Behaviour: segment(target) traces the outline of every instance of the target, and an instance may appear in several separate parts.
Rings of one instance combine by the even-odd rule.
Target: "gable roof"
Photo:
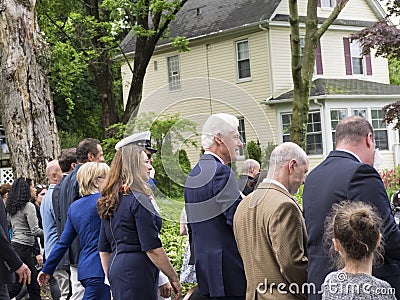
[[[188,0],[176,16],[175,20],[170,23],[169,34],[170,37],[184,36],[191,39],[252,26],[258,26],[259,23],[267,23],[270,21],[288,21],[289,15],[273,15],[282,0],[231,0],[227,1],[215,0]],[[123,40],[120,45],[123,53],[127,54],[135,51],[135,41],[133,31],[131,31]],[[336,19],[333,24],[341,25],[367,27],[374,23],[370,22]],[[368,4],[379,17],[383,18],[384,12],[377,0],[366,0]],[[158,46],[168,44],[169,40],[165,39],[158,42]],[[319,18],[319,23],[322,23],[325,19]],[[300,16],[300,20],[304,22],[304,16]]]
[[[327,96],[349,95],[349,97],[356,95],[375,96],[400,96],[400,86],[356,79],[320,79],[313,80],[310,92],[310,97]],[[292,101],[293,97],[293,89],[275,98],[271,98],[263,103],[267,104],[277,104]]]
[[[188,38],[193,38],[247,26],[258,24],[260,20],[267,21],[272,15],[281,1],[282,0],[231,0],[227,1],[213,0],[189,0],[178,13],[175,20],[171,23],[169,31],[171,37],[184,36]],[[121,44],[122,51],[126,53],[134,52],[135,48],[134,37],[131,31],[124,39]],[[159,45],[169,43],[168,39],[158,42]]]

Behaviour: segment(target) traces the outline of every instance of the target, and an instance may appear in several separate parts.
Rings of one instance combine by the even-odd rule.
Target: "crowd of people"
[[[229,164],[238,160],[238,152],[243,145],[238,130],[238,118],[224,112],[210,116],[202,126],[201,141],[205,151],[187,177],[184,192],[185,206],[181,214],[180,233],[188,236],[182,270],[174,270],[160,239],[162,221],[153,191],[156,185],[151,156],[157,151],[151,147],[149,131],[125,137],[116,146],[116,153],[110,167],[104,161],[102,148],[98,140],[87,138],[80,142],[76,148],[64,149],[57,159],[48,163],[46,170],[49,185],[35,184],[33,179],[22,177],[15,179],[13,184],[0,186],[4,206],[0,204],[0,260],[0,299],[20,299],[27,293],[30,299],[41,299],[39,287],[49,282],[52,299],[142,300],[181,299],[183,282],[195,285],[186,295],[185,299],[239,300],[248,299],[400,299],[400,230],[381,179],[373,165],[376,155],[373,129],[366,119],[354,116],[343,119],[336,128],[336,149],[308,174],[309,164],[308,157],[302,148],[291,142],[282,143],[271,152],[268,172],[261,172],[259,162],[249,158],[243,163],[241,175],[237,179]],[[302,207],[293,198],[303,183],[304,187]]]

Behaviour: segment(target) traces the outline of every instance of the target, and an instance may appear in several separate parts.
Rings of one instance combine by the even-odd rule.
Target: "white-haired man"
[[[302,294],[301,288],[307,280],[307,237],[305,224],[301,210],[292,195],[298,192],[299,187],[305,180],[309,165],[306,153],[296,144],[289,142],[278,146],[272,151],[270,159],[270,166],[267,177],[252,194],[244,198],[238,206],[234,219],[234,232],[240,254],[243,260],[247,282],[247,300],[260,299],[306,299],[307,295]],[[299,291],[296,295],[296,289],[291,289],[290,285],[300,287]]]
[[[240,190],[243,194],[245,196],[246,196],[252,192],[253,192],[256,182],[257,177],[259,176],[260,170],[260,166],[259,162],[253,159],[248,159],[243,162],[242,169],[242,173],[239,177],[238,182]]]
[[[184,194],[185,198],[185,205],[193,244],[192,246],[200,294],[211,299],[245,299],[246,283],[242,261],[237,248],[232,229],[233,216],[241,199],[238,185],[234,174],[227,164],[236,161],[239,149],[243,146],[238,129],[238,119],[232,115],[222,113],[209,116],[202,128],[202,145],[205,151],[196,165],[191,171],[186,181]]]

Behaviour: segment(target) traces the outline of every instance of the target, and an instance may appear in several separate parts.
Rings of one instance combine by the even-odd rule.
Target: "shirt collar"
[[[276,185],[280,187],[288,193],[290,194],[286,187],[281,183],[278,181],[274,179],[269,178],[265,178],[263,181],[263,183],[271,183]]]
[[[205,154],[209,154],[212,155],[217,158],[218,158],[221,163],[224,164],[226,163],[221,159],[223,158],[221,158],[216,154],[214,152],[208,151],[207,150],[203,153]]]
[[[340,151],[348,153],[356,157],[359,162],[362,162],[358,155],[351,151],[346,149],[336,149],[336,151]]]

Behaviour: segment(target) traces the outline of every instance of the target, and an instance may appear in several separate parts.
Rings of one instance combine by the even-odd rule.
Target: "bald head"
[[[63,175],[61,169],[59,165],[58,160],[53,160],[48,163],[46,167],[46,175],[48,179],[50,184],[56,184],[61,181]]]

